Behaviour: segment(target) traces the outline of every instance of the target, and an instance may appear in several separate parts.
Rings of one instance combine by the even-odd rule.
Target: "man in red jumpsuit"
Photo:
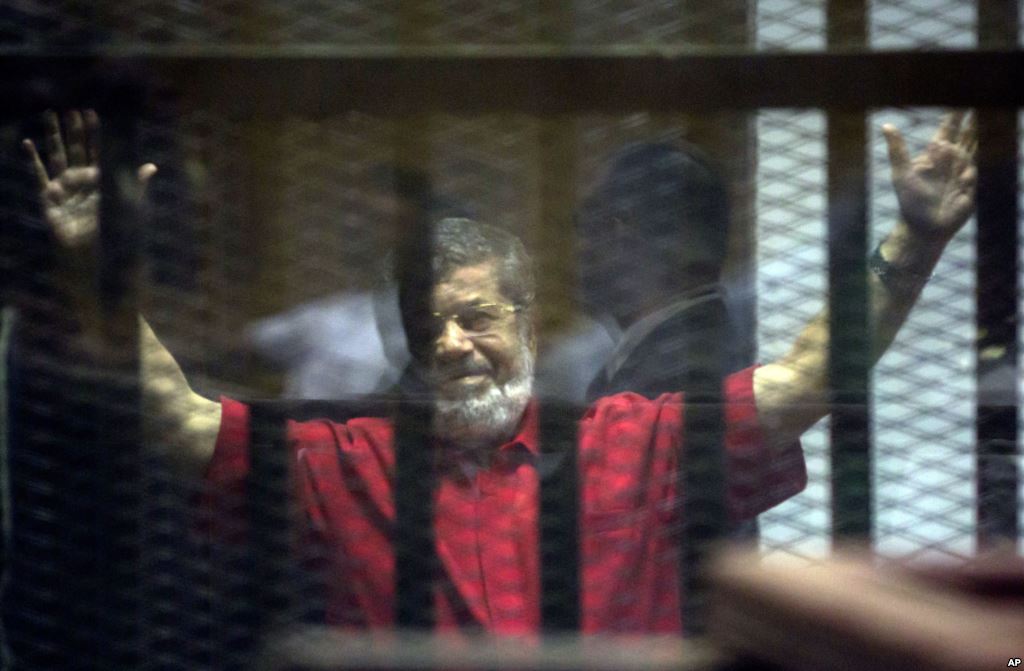
[[[436,479],[433,530],[442,571],[433,589],[439,628],[478,627],[503,635],[536,632],[539,625],[537,410],[532,394],[534,354],[534,279],[526,253],[517,238],[495,227],[464,219],[447,219],[434,223],[429,315],[405,318],[412,350],[434,400],[430,442]],[[685,449],[684,390],[650,399],[626,392],[596,400],[579,423],[577,443],[581,499],[582,625],[585,632],[679,632],[681,627],[675,533],[682,515],[674,472],[680,449]],[[329,581],[327,621],[338,625],[379,627],[393,623],[394,430],[388,419],[368,417],[337,423],[326,420],[292,422],[287,430],[309,535],[326,550]],[[727,376],[723,385],[728,506],[735,519],[756,515],[800,491],[807,481],[798,436],[827,412],[828,321],[824,314],[809,323],[784,358]],[[912,160],[898,131],[885,127],[901,217],[870,260],[870,309],[876,358],[892,341],[947,243],[974,210],[974,128],[956,114],[947,117],[924,153]],[[159,418],[159,442],[186,477],[205,478],[212,503],[240,489],[248,470],[249,408],[233,399],[213,401],[194,393],[172,357],[142,319],[140,326],[141,373],[146,416]],[[62,125],[54,114],[49,117],[45,164],[31,140],[24,144],[38,182],[45,218],[64,253],[68,278],[90,266],[98,235],[98,118],[72,111]],[[81,344],[101,360],[106,354],[88,281],[69,282],[82,316]],[[137,174],[143,186],[157,168],[147,163]]]

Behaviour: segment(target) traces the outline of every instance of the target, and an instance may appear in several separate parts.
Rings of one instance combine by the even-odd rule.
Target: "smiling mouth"
[[[460,370],[438,376],[440,385],[457,385],[478,384],[484,382],[489,376],[489,372],[477,369],[471,370]]]
[[[477,372],[463,372],[452,375],[445,378],[445,382],[471,381],[477,379],[482,379],[486,378],[487,374],[483,372],[475,371]]]

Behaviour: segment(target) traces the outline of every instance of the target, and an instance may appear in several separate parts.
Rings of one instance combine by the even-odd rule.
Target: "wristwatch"
[[[931,275],[919,273],[909,270],[896,267],[887,261],[881,253],[881,244],[879,244],[869,258],[868,267],[878,278],[885,287],[892,293],[906,295],[916,292],[930,279]]]

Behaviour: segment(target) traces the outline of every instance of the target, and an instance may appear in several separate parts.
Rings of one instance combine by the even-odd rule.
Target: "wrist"
[[[901,221],[893,230],[876,248],[868,260],[868,268],[891,293],[904,296],[915,296],[930,278],[933,270],[945,246],[946,241],[922,235]]]
[[[930,276],[949,239],[924,234],[900,220],[877,247],[876,251],[895,271],[926,277]]]

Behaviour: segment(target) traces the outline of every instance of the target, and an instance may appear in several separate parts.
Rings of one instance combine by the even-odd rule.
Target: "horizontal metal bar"
[[[225,114],[272,116],[295,114],[316,116],[357,109],[393,116],[438,111],[458,113],[517,111],[542,114],[769,107],[821,107],[858,109],[894,105],[991,106],[1021,106],[1024,102],[1024,53],[1019,50],[989,50],[965,52],[872,52],[853,50],[840,52],[788,54],[748,53],[653,54],[611,50],[556,52],[509,49],[485,53],[430,50],[407,51],[327,50],[320,52],[269,50],[182,51],[44,55],[10,54],[0,60],[0,78],[6,87],[40,77],[54,79],[82,91],[89,80],[110,71],[156,78],[195,103],[214,105]],[[0,104],[0,112],[10,115],[27,112],[25,97],[11,95]]]
[[[927,55],[972,53],[991,51],[985,48],[973,50],[877,50],[852,44],[832,46],[826,50],[778,51],[760,51],[733,44],[654,45],[639,43],[626,43],[594,46],[557,44],[464,44],[420,45],[372,44],[354,45],[323,43],[289,43],[227,42],[220,44],[148,44],[142,43],[85,47],[45,45],[40,46],[0,45],[0,58],[29,58],[115,60],[144,59],[155,60],[190,60],[203,59],[258,60],[264,61],[298,59],[339,60],[505,60],[509,59],[554,60],[577,59],[611,59],[632,60],[650,58],[677,60],[698,57],[727,57],[776,59],[780,57],[817,58],[839,55],[871,56],[882,55]]]

